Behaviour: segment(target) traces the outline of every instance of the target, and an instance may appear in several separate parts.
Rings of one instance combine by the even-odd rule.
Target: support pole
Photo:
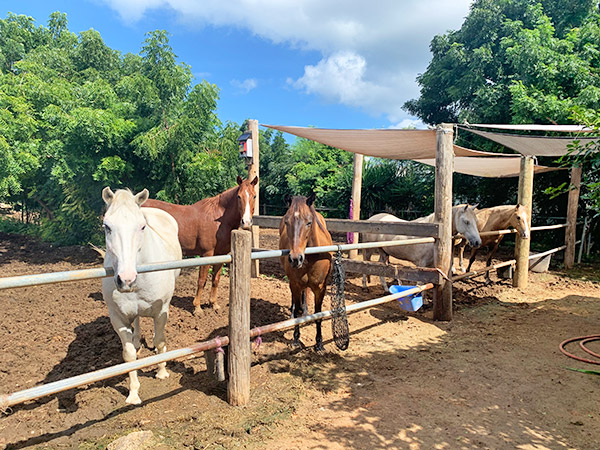
[[[363,165],[364,155],[355,153],[353,160],[353,172],[352,195],[352,205],[353,207],[351,220],[360,220],[361,197]],[[358,250],[350,250],[349,255],[350,259],[356,259],[358,255]],[[353,233],[353,243],[358,243],[359,239],[359,233]]]
[[[580,191],[582,170],[582,167],[573,167],[571,170],[571,187],[568,194],[567,219],[567,226],[565,234],[565,242],[566,248],[564,258],[564,264],[566,269],[572,269],[574,265],[575,257],[576,226],[577,220],[577,214]]]
[[[534,159],[531,156],[521,157],[520,173],[518,189],[518,203],[525,207],[528,214],[529,228],[531,228],[532,201],[533,189]],[[523,289],[527,287],[528,281],[529,254],[530,252],[530,238],[524,239],[517,234],[516,238],[515,249],[516,268],[515,275],[513,279],[513,286]]]
[[[232,260],[230,272],[229,336],[229,362],[228,403],[234,406],[246,405],[250,397],[250,371],[251,361],[250,338],[250,299],[251,257],[252,241],[250,232],[242,230],[233,230],[231,237],[231,250]]]
[[[452,181],[454,165],[453,140],[453,124],[441,124],[436,132],[437,140],[435,180],[435,202],[434,221],[440,224],[440,238],[434,243],[434,257],[435,265],[441,272],[450,278],[450,271],[452,252]],[[444,320],[448,321],[452,319],[452,283],[446,279],[433,288],[433,320]]]
[[[248,166],[248,179],[250,180],[259,175],[260,154],[259,149],[259,136],[258,121],[253,119],[248,119],[248,129],[251,134],[253,145],[253,153],[252,164]],[[260,248],[260,244],[259,240],[260,230],[259,226],[252,226],[252,244],[254,248]],[[260,214],[259,204],[259,187],[260,181],[255,186],[256,195],[254,209],[254,214]],[[257,260],[251,262],[252,278],[258,277],[260,273],[259,267],[259,261]]]

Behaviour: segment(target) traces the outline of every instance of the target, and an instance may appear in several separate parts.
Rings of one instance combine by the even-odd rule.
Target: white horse
[[[154,345],[158,353],[164,353],[166,349],[164,330],[168,317],[168,309],[174,290],[176,277],[180,274],[180,269],[137,274],[136,266],[155,262],[182,259],[182,252],[178,239],[178,225],[174,218],[165,212],[154,208],[140,208],[149,196],[147,188],[135,196],[128,190],[117,190],[115,194],[107,186],[102,192],[102,197],[108,208],[104,217],[106,248],[104,267],[113,267],[115,276],[102,279],[102,290],[104,299],[108,307],[111,322],[121,341],[123,348],[123,358],[125,362],[135,361],[140,344],[139,317],[152,317],[154,321]],[[140,404],[141,400],[138,393],[140,385],[136,370],[129,373],[130,389],[126,404]],[[169,376],[165,363],[160,363],[155,378],[163,379]]]
[[[412,262],[419,267],[434,267],[434,243],[428,243],[424,244],[415,244],[363,250],[363,259],[369,262],[373,253],[379,252],[380,257],[379,261],[389,263],[389,256]],[[460,233],[468,240],[471,246],[476,247],[481,246],[481,240],[477,226],[477,219],[475,213],[476,206],[471,206],[463,204],[452,207],[452,235]],[[410,221],[406,221],[386,213],[375,214],[368,221],[384,222],[434,223],[434,214]],[[392,240],[418,239],[414,236],[375,234],[366,233],[361,235],[363,242],[374,242]],[[385,292],[390,292],[384,277],[379,277]],[[367,289],[367,276],[363,274],[363,289]]]

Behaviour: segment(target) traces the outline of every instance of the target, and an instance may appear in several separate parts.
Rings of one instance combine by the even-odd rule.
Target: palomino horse
[[[305,250],[307,246],[313,247],[317,246],[332,245],[331,234],[327,231],[324,217],[316,211],[313,204],[315,198],[314,194],[309,197],[297,196],[289,199],[289,208],[281,221],[279,229],[280,236],[279,249],[290,249],[289,255],[280,257],[288,279],[292,296],[292,305],[291,310],[294,318],[302,316],[306,311],[308,293],[312,291],[315,305],[315,313],[320,312],[326,291],[326,281],[331,269],[331,253],[324,253],[305,255]],[[321,327],[321,320],[316,322],[316,350],[323,350]],[[294,345],[299,346],[300,331],[297,325],[294,330]]]
[[[372,254],[378,251],[380,255],[380,262],[389,262],[389,256],[409,261],[420,267],[434,267],[434,244],[430,243],[388,247],[376,249],[363,249],[363,257],[364,261],[370,261]],[[452,207],[452,234],[460,233],[467,238],[470,244],[474,247],[481,245],[481,239],[479,235],[475,213],[475,207],[463,204]],[[417,237],[400,235],[394,236],[382,234],[372,234],[366,233],[362,235],[362,242],[373,242],[391,240],[399,240],[414,239]],[[379,213],[368,219],[369,221],[384,222],[408,222],[386,213]],[[409,222],[415,223],[434,223],[434,214],[429,215]],[[380,277],[384,290],[388,293],[388,288],[384,277]],[[363,289],[367,289],[367,277],[363,274]]]
[[[256,194],[255,187],[258,181],[256,176],[251,182],[238,176],[237,181],[238,185],[214,197],[203,199],[191,205],[177,205],[157,200],[150,199],[142,206],[162,209],[172,215],[179,225],[179,239],[184,256],[207,256],[224,255],[230,252],[231,240],[231,231],[240,227],[247,229],[251,229]],[[201,303],[201,295],[208,278],[209,266],[200,266],[197,290],[193,303],[195,316],[202,313]],[[215,310],[219,308],[216,302],[217,292],[223,264],[213,265],[212,286],[209,299],[211,307]]]
[[[182,259],[182,252],[177,238],[178,228],[177,223],[169,214],[157,209],[139,207],[149,197],[147,188],[135,196],[128,190],[117,190],[115,194],[107,186],[101,194],[108,208],[104,217],[106,248],[104,267],[113,267],[114,276],[102,279],[102,290],[104,299],[108,307],[111,322],[121,341],[123,348],[123,358],[125,362],[135,361],[140,344],[139,317],[152,317],[154,321],[154,345],[158,353],[164,353],[166,349],[164,330],[168,317],[168,309],[180,269],[137,274],[136,266],[155,262]],[[140,385],[136,371],[129,372],[130,390],[126,402],[130,404],[140,404],[141,400],[138,393]],[[155,377],[163,380],[169,376],[165,363],[161,363]]]
[[[529,238],[530,232],[528,223],[529,223],[527,209],[518,203],[517,205],[505,205],[487,208],[476,211],[477,223],[480,232],[504,230],[511,226],[517,230],[522,238]],[[472,265],[480,248],[485,247],[494,247],[489,255],[486,263],[486,267],[490,265],[493,258],[504,235],[496,235],[494,236],[483,236],[481,246],[478,248],[473,248],[470,255],[469,264],[466,271],[470,271]],[[463,262],[464,249],[467,243],[464,239],[458,244],[459,250],[459,270],[464,271]],[[486,281],[490,281],[489,272],[486,272]]]

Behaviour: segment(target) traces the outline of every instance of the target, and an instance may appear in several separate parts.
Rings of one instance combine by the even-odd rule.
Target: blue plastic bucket
[[[422,293],[418,293],[404,297],[398,299],[399,304],[402,309],[413,312],[418,310],[423,304],[423,300]],[[418,286],[406,286],[392,285],[389,289],[392,294],[398,293],[412,289]]]

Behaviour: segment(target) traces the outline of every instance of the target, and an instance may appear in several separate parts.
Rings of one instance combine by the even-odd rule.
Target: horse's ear
[[[241,176],[239,174],[237,177],[237,184],[240,185],[242,184],[243,180]]]
[[[316,198],[316,194],[317,193],[313,192],[307,197],[306,203],[308,207],[312,206]]]
[[[141,206],[142,205],[147,201],[149,197],[149,193],[148,189],[145,189],[135,195],[134,199],[137,205]]]
[[[256,185],[258,182],[258,176],[257,176],[252,180],[251,185],[256,186]]]
[[[472,205],[472,207],[471,207],[474,212],[475,210],[479,205],[479,203]]]
[[[112,202],[114,198],[114,194],[112,190],[111,190],[109,186],[108,186],[103,189],[102,193],[102,197],[105,203],[109,206]]]
[[[286,194],[284,198],[284,200],[286,204],[288,207],[291,206],[292,199],[292,195],[288,194]]]

